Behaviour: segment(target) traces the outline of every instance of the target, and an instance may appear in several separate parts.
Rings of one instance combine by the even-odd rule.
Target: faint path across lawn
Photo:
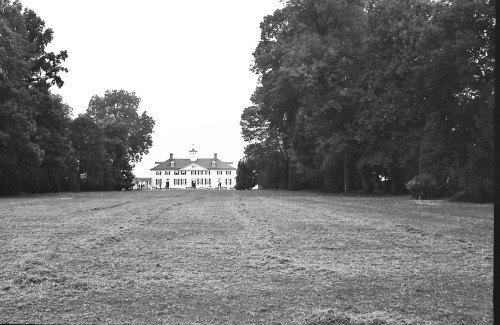
[[[114,323],[237,324],[301,324],[309,317],[323,310],[334,309],[356,316],[377,315],[387,320],[405,320],[410,324],[492,324],[493,205],[458,204],[441,201],[416,201],[406,197],[359,198],[309,192],[200,190],[194,191],[159,191],[61,194],[0,198],[0,263],[4,271],[0,276],[0,322],[65,323]]]

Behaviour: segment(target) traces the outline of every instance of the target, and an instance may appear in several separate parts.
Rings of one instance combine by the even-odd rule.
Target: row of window
[[[211,185],[211,179],[209,178],[199,178],[197,179],[196,180],[196,184],[199,185]],[[187,185],[187,179],[173,179],[174,185]],[[162,179],[156,179],[156,186],[161,187],[162,185]],[[232,185],[232,179],[225,179],[225,185]]]
[[[196,179],[196,184],[199,185],[211,185],[211,179],[209,178],[204,178],[206,179],[201,178],[197,178],[199,179]]]
[[[210,175],[210,171],[191,171],[191,175]]]
[[[174,185],[187,185],[187,180],[185,179],[174,179]]]
[[[210,171],[191,171],[191,175],[211,175]],[[186,175],[186,171],[174,171],[174,175]],[[162,171],[156,171],[156,175],[162,175]],[[170,175],[170,171],[164,171],[164,175]],[[223,171],[217,171],[217,175],[223,175]],[[226,175],[231,175],[231,171],[226,171]]]

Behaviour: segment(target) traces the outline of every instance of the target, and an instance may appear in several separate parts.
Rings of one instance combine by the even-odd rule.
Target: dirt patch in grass
[[[298,324],[319,325],[342,324],[353,325],[412,324],[492,324],[493,206],[453,203],[443,201],[421,202],[405,197],[345,197],[306,192],[245,191],[139,191],[133,192],[90,193],[27,196],[16,198],[0,198],[0,323],[77,323],[142,324],[146,323],[187,324]]]

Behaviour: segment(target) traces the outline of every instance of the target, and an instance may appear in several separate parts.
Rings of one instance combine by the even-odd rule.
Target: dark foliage
[[[73,141],[78,159],[78,179],[82,190],[117,190],[130,189],[133,185],[134,176],[132,172],[135,163],[141,161],[143,155],[147,153],[152,144],[152,133],[155,121],[144,112],[139,116],[138,109],[140,98],[133,93],[115,90],[106,92],[104,97],[93,96],[90,102],[86,114],[80,116],[73,122]]]
[[[73,153],[69,136],[69,129],[71,109],[63,103],[61,98],[52,94],[49,90],[51,85],[63,86],[63,81],[59,73],[68,71],[61,65],[67,56],[65,50],[58,54],[46,52],[46,47],[52,40],[52,29],[45,29],[45,22],[31,10],[23,8],[19,1],[12,3],[6,0],[0,11],[0,183],[0,194],[14,194],[20,191],[35,192],[54,192],[70,189],[68,180],[73,179],[74,167]]]
[[[454,196],[463,200],[488,201],[492,200],[493,124],[491,109],[494,101],[495,21],[494,2],[458,0],[447,1],[393,0],[342,1],[328,0],[290,0],[273,14],[265,17],[261,25],[261,39],[254,53],[253,71],[261,76],[252,98],[253,106],[246,108],[241,118],[242,134],[248,145],[244,153],[255,165],[260,184],[294,190],[312,186],[333,192],[384,190],[393,194],[406,192],[405,184],[418,174],[428,175],[435,183],[433,196]]]
[[[45,26],[45,22],[32,10],[24,9],[19,1],[3,0],[0,14],[0,195],[15,194],[21,191],[30,192],[51,192],[87,190],[118,190],[131,188],[134,176],[131,170],[152,145],[151,135],[155,121],[144,112],[140,116],[137,111],[140,100],[135,94],[122,91],[106,92],[105,97],[93,96],[86,115],[71,120],[72,111],[59,96],[50,93],[50,86],[62,87],[64,83],[60,75],[68,70],[61,65],[67,57],[66,51],[55,53],[46,51],[46,47],[52,40],[53,31]]]
[[[416,176],[405,185],[411,195],[415,198],[422,199],[427,199],[431,198],[436,197],[439,192],[438,182],[436,182],[433,176],[428,174],[421,174]]]
[[[257,178],[253,167],[249,161],[245,160],[240,160],[238,163],[235,190],[249,190],[257,185]]]

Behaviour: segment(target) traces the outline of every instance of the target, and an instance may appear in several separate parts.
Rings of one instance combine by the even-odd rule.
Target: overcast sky
[[[177,158],[188,158],[193,144],[200,158],[211,158],[216,151],[222,161],[233,162],[234,168],[243,156],[244,143],[241,137],[240,117],[244,108],[251,105],[250,98],[257,84],[257,76],[249,71],[253,58],[252,54],[260,38],[260,23],[265,15],[271,14],[282,6],[279,0],[194,0],[186,1],[152,0],[133,1],[125,0],[95,0],[79,1],[57,0],[21,0],[23,6],[34,10],[45,22],[46,28],[53,28],[55,38],[47,50],[57,52],[67,49],[69,58],[63,65],[70,71],[61,75],[66,84],[60,89],[53,87],[52,91],[61,95],[65,103],[72,107],[74,118],[86,111],[90,98],[94,95],[103,96],[106,90],[121,89],[135,93],[141,100],[139,113],[145,111],[156,120],[153,136],[153,145],[150,151],[136,167],[134,172],[137,177],[149,177],[155,162],[168,160],[170,152]]]

